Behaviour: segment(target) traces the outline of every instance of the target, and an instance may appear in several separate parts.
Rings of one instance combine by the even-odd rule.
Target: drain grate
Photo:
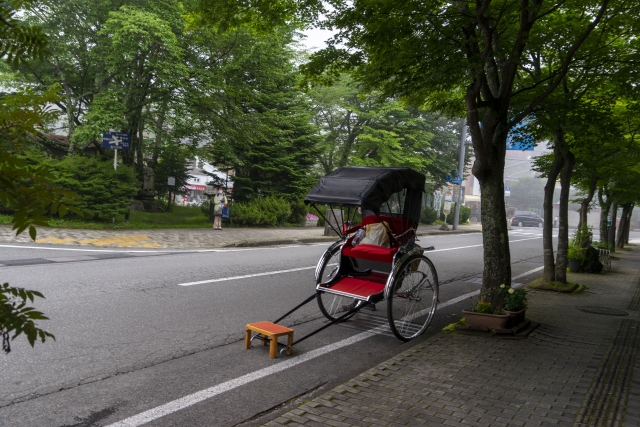
[[[591,306],[584,306],[582,307],[575,307],[579,310],[587,313],[604,315],[617,316],[628,316],[628,313],[624,311],[605,307]]]
[[[630,320],[622,320],[608,351],[600,363],[592,384],[583,401],[575,421],[574,425],[583,427],[592,426],[613,426],[620,425],[627,408],[627,401],[633,378],[633,370],[637,356],[640,343],[640,323]]]
[[[53,261],[47,259],[39,258],[34,258],[32,259],[7,260],[1,261],[0,260],[0,264],[7,266],[30,265],[37,264],[41,264],[52,263]]]

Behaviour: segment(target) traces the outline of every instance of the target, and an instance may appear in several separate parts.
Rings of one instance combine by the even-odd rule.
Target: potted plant
[[[571,241],[569,242],[567,255],[569,267],[569,271],[575,273],[580,271],[583,263],[586,258],[586,251],[592,242],[592,227],[585,224],[577,228],[572,237]]]
[[[498,329],[509,329],[523,322],[526,310],[527,294],[524,288],[515,289],[509,286],[502,284],[498,291],[504,300],[503,307],[494,307],[488,302],[479,301],[475,307],[469,310],[463,310],[466,324],[472,329],[488,331]]]
[[[504,304],[503,311],[511,317],[511,327],[515,326],[523,322],[527,306],[527,294],[526,289],[523,288],[515,289],[509,286],[501,284],[498,293],[504,298]]]
[[[463,310],[466,325],[470,327],[471,329],[487,331],[497,329],[508,329],[510,322],[510,318],[509,314],[503,312],[503,310],[499,308],[495,308],[488,302],[478,301],[477,305],[473,308],[469,310]]]
[[[318,216],[315,215],[308,212],[302,224],[303,226],[308,227],[314,227],[318,225]]]
[[[569,245],[567,255],[569,267],[569,271],[573,273],[579,272],[583,261],[585,257],[585,249],[580,247],[573,241]]]

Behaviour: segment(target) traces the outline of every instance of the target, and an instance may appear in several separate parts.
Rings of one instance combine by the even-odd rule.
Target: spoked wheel
[[[402,261],[397,270],[397,274],[387,300],[387,314],[390,327],[395,336],[401,340],[408,341],[419,336],[426,330],[432,319],[436,309],[439,291],[437,274],[435,268],[430,260],[424,256],[415,254]]]
[[[330,320],[334,320],[340,317],[350,310],[355,307],[354,304],[358,304],[359,301],[347,297],[326,293],[319,291],[317,295],[318,302],[320,309],[324,316]],[[341,321],[349,320],[355,313],[353,313]]]
[[[320,310],[327,319],[334,320],[345,314],[346,310],[348,312],[355,302],[354,299],[318,291],[317,295],[317,299]],[[323,263],[319,270],[316,284],[325,283],[334,278],[338,272],[341,254],[341,245],[330,249],[329,253],[324,258]],[[347,316],[346,320],[352,316]]]

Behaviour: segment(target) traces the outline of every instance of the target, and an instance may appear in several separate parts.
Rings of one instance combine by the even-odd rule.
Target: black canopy
[[[391,195],[405,189],[412,195],[411,199],[421,201],[421,194],[424,189],[426,179],[424,175],[406,167],[342,167],[323,177],[309,193],[305,199],[305,203],[320,204],[348,207],[360,206],[364,209],[378,213],[382,204],[388,201]]]

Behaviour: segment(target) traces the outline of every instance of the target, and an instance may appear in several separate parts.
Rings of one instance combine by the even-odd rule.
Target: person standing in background
[[[221,223],[222,211],[222,207],[226,204],[228,200],[221,187],[218,187],[214,196],[213,203],[214,211],[214,215],[213,230],[222,230]]]

